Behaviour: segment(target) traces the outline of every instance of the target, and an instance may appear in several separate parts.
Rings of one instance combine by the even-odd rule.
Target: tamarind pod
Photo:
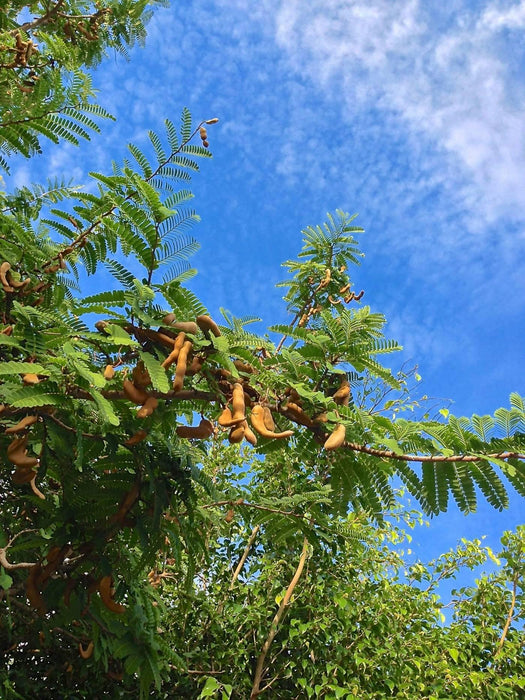
[[[196,322],[199,327],[208,338],[210,332],[216,337],[221,336],[221,332],[218,326],[209,316],[205,315],[201,315],[196,318]]]
[[[17,468],[11,476],[13,483],[17,485],[22,485],[26,483],[30,483],[36,477],[37,473],[32,469],[25,469]]]
[[[271,410],[267,406],[263,406],[263,419],[265,426],[269,431],[274,432],[276,427]]]
[[[251,423],[255,431],[263,437],[278,439],[288,438],[294,434],[292,430],[287,430],[277,433],[267,429],[264,422],[264,408],[259,404],[255,404],[252,409],[250,416]]]
[[[123,390],[126,397],[134,403],[141,406],[145,404],[149,397],[147,393],[143,390],[135,386],[129,379],[125,378],[123,382]]]
[[[22,376],[22,381],[27,385],[33,385],[37,384],[41,381],[40,380],[37,374],[33,373],[27,373]]]
[[[199,328],[196,323],[191,321],[187,322],[181,321],[175,321],[175,314],[169,314],[163,318],[163,322],[171,328],[187,333],[198,335]],[[172,317],[174,318],[168,321]]]
[[[244,439],[253,446],[256,446],[257,442],[257,438],[255,434],[251,429],[246,420],[244,423]]]
[[[160,344],[169,349],[173,348],[175,340],[170,336],[164,333],[150,329],[141,329],[147,339]]]
[[[180,351],[185,343],[186,337],[185,332],[180,332],[176,338],[172,350],[162,363],[162,368],[168,369],[171,365],[177,361]]]
[[[155,411],[158,406],[158,399],[154,397],[150,396],[146,401],[142,407],[137,411],[137,418],[144,418],[149,416]]]
[[[300,405],[293,402],[287,402],[285,409],[286,415],[295,422],[299,424],[303,425],[307,427],[312,427],[312,420],[305,412]]]
[[[134,385],[140,389],[144,389],[151,384],[151,379],[149,373],[144,364],[143,360],[140,360],[134,368],[132,372],[132,380]]]
[[[25,583],[26,594],[29,601],[32,606],[37,609],[39,615],[43,616],[46,611],[44,600],[39,589],[40,583],[40,576],[42,568],[40,564],[38,563],[31,567],[30,571]]]
[[[20,448],[25,449],[28,439],[28,435],[22,436],[24,437],[15,438],[9,445],[7,449],[7,453],[8,459],[13,452],[18,452]]]
[[[15,280],[10,274],[9,279],[9,284],[16,289],[20,289],[26,286],[31,282],[31,278],[29,278],[29,277],[24,280]]]
[[[146,438],[148,434],[145,430],[141,429],[123,443],[127,446],[132,446],[137,444]]]
[[[97,321],[94,325],[97,330],[102,333],[106,333],[106,327],[109,325],[107,321]],[[33,291],[35,291],[37,287],[35,287]]]
[[[191,364],[187,367],[186,374],[188,376],[193,376],[201,371],[206,359],[205,357],[198,355],[193,357]]]
[[[112,364],[107,364],[104,370],[103,375],[106,380],[112,380],[115,375],[115,370]]]
[[[199,129],[199,134],[202,140],[206,139],[207,133],[206,127],[202,126]]]
[[[60,264],[55,264],[43,269],[43,271],[48,274],[51,274],[59,271],[61,268]]]
[[[5,404],[0,404],[0,414],[4,412],[6,408]]]
[[[227,513],[225,517],[225,521],[226,523],[230,523],[233,519],[234,515],[234,509],[232,508],[230,508]]]
[[[314,417],[313,422],[314,425],[319,425],[327,422],[327,412],[325,411]]]
[[[94,648],[94,644],[93,641],[90,641],[86,648],[87,649],[84,649],[81,642],[79,642],[79,653],[82,658],[86,660],[90,658],[92,656]]]
[[[140,494],[140,486],[136,481],[129,491],[124,496],[119,506],[117,513],[111,517],[109,522],[113,524],[115,522],[123,526],[123,524],[129,511],[130,511]]]
[[[359,294],[355,295],[354,294],[354,299],[357,300],[361,300],[364,294],[364,290],[361,290]]]
[[[119,614],[125,613],[126,608],[125,606],[114,601],[111,594],[112,580],[112,576],[103,576],[99,582],[98,587],[101,599],[104,605],[112,612]]]
[[[232,427],[229,434],[228,439],[231,444],[239,443],[244,439],[246,422],[244,419],[237,427]]]
[[[345,377],[342,381],[340,386],[337,390],[332,397],[337,405],[348,405],[350,397],[351,391],[350,385],[347,379]]]
[[[5,261],[0,266],[0,283],[5,287],[9,287],[10,285],[7,279],[7,272],[10,270],[11,266],[9,262]]]
[[[32,472],[35,474],[29,482],[32,490],[35,495],[39,498],[43,500],[45,500],[45,496],[43,492],[39,490],[37,486],[36,485],[36,476],[37,476],[36,472]]]
[[[346,434],[346,429],[344,425],[340,423],[336,425],[336,426],[330,435],[327,439],[324,444],[324,449],[329,450],[334,450],[342,446],[344,442]]]
[[[8,460],[16,466],[22,468],[31,468],[38,465],[39,461],[36,457],[31,457],[27,455],[27,450],[23,444],[19,449],[12,452],[8,454]]]
[[[219,122],[219,118],[215,118],[217,117],[213,118],[212,118],[205,121],[205,123],[209,125],[214,124]]]
[[[9,325],[0,331],[0,334],[4,334],[8,336],[12,335],[13,330],[13,326],[11,325]]]
[[[232,399],[232,420],[236,421],[245,419],[245,403],[244,390],[242,384],[238,382],[233,384]]]
[[[181,349],[177,361],[175,376],[173,384],[173,391],[177,392],[182,389],[187,366],[188,355],[192,347],[192,342],[186,339]]]
[[[345,294],[349,291],[350,287],[350,283],[345,284],[347,285],[342,286],[339,290],[339,294],[341,295]]]
[[[208,419],[202,419],[198,426],[178,426],[176,429],[176,433],[179,437],[191,439],[205,439],[212,436],[214,432],[214,426]]]
[[[49,550],[46,556],[46,558],[49,563],[54,562],[57,560],[62,548],[58,546],[52,546]]]
[[[5,434],[11,434],[19,432],[32,425],[37,422],[39,416],[35,415],[30,415],[32,416],[27,416],[22,419],[15,425],[10,427],[5,430]]]
[[[218,419],[218,422],[221,427],[236,427],[245,420],[244,416],[238,419],[234,420],[233,421],[232,414],[230,409],[227,405],[223,410]]]
[[[253,374],[257,371],[256,370],[251,364],[247,363],[244,362],[238,359],[237,359],[233,361],[234,366],[236,367],[238,371],[243,372],[247,374]]]
[[[174,313],[170,312],[163,317],[162,322],[164,324],[169,325],[176,321],[176,317]]]

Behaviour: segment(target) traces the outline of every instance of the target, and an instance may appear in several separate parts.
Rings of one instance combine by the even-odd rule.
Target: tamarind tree
[[[377,359],[400,348],[384,336],[385,317],[372,311],[354,289],[350,270],[361,258],[353,217],[339,210],[322,225],[305,228],[299,258],[286,262],[285,301],[291,321],[271,327],[265,337],[250,330],[254,317],[236,318],[226,310],[214,320],[186,283],[194,272],[187,261],[199,246],[188,230],[198,217],[189,204],[188,182],[200,159],[209,157],[209,135],[217,118],[194,123],[185,109],[179,126],[166,119],[164,134],[149,132],[150,151],[130,145],[127,158],[104,173],[92,173],[92,185],[83,192],[62,183],[39,184],[0,194],[0,491],[2,495],[0,558],[0,643],[6,662],[0,677],[9,696],[22,698],[39,686],[39,695],[93,696],[93,676],[100,682],[100,692],[118,698],[138,686],[144,698],[154,683],[157,695],[175,668],[182,676],[194,657],[187,654],[182,626],[180,646],[161,632],[171,600],[159,591],[158,580],[172,577],[178,597],[194,600],[202,566],[211,565],[235,521],[249,541],[232,584],[240,575],[258,534],[300,561],[268,635],[260,643],[250,676],[252,698],[263,692],[270,648],[310,552],[337,558],[349,541],[365,539],[398,502],[392,479],[396,476],[427,515],[445,512],[451,497],[463,513],[473,512],[480,497],[499,509],[506,507],[508,486],[525,496],[525,405],[517,393],[491,416],[392,419],[392,409],[410,405],[406,374],[394,374]],[[75,142],[97,128],[90,115],[105,116],[91,100],[90,82],[81,69],[98,61],[108,47],[124,48],[143,36],[146,2],[52,3],[9,2],[0,37],[0,142],[4,169],[12,152],[30,156],[39,150],[39,137]],[[83,280],[103,268],[113,276],[107,289],[86,296]],[[23,7],[38,17],[24,22],[16,20]]]

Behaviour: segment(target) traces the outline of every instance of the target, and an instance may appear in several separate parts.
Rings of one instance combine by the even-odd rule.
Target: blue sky
[[[203,221],[193,232],[203,246],[193,262],[200,272],[192,286],[215,317],[221,304],[237,315],[260,315],[266,326],[285,319],[282,292],[273,285],[284,277],[281,262],[298,254],[301,228],[324,221],[326,212],[339,208],[359,215],[356,222],[367,230],[360,238],[366,259],[355,271],[355,290],[365,289],[365,302],[388,316],[388,334],[405,346],[403,357],[392,361],[418,363],[424,394],[453,400],[452,411],[458,415],[490,413],[507,402],[510,391],[525,394],[523,366],[525,317],[525,1],[411,0],[258,0],[189,0],[158,11],[150,25],[146,48],[133,51],[130,62],[111,56],[94,74],[102,104],[118,118],[87,146],[49,149],[41,163],[21,164],[13,178],[20,184],[33,180],[39,170],[84,182],[87,170],[110,171],[109,160],[125,157],[126,142],[146,143],[148,129],[161,130],[164,117],[176,121],[186,105],[196,120],[218,117],[221,123],[208,129],[212,155],[193,182],[194,204]],[[501,531],[525,520],[524,504],[516,497],[510,510],[501,515],[487,507],[467,518],[452,511],[431,523],[431,536],[421,536],[422,556],[434,556],[461,538],[485,534],[496,549]]]

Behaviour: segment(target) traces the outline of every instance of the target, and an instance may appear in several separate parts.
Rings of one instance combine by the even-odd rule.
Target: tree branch
[[[513,616],[516,603],[517,585],[519,576],[517,570],[514,575],[513,582],[512,592],[511,597],[511,603],[505,624],[496,650],[494,654],[494,659],[498,656],[502,650],[504,642],[508,633]]]
[[[266,657],[273,640],[277,633],[279,625],[289,603],[294,590],[300,578],[307,558],[308,548],[308,542],[306,538],[303,541],[303,547],[297,568],[276,614],[271,624],[270,631],[259,656],[257,662],[251,694],[249,700],[255,700],[261,692],[260,685],[264,675],[264,665]]]

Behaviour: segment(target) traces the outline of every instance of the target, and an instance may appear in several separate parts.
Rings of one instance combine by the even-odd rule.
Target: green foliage
[[[513,610],[521,600],[522,532],[505,535],[505,564],[491,594],[482,586],[464,597],[463,617],[443,632],[431,582],[484,557],[478,542],[415,572],[430,588],[418,591],[400,578],[401,560],[390,547],[401,535],[389,524],[398,498],[391,481],[398,476],[427,515],[444,512],[453,498],[462,512],[473,512],[480,496],[499,509],[508,503],[507,482],[525,496],[525,407],[517,393],[492,416],[454,417],[444,410],[431,420],[408,388],[412,373],[394,373],[377,359],[401,348],[384,335],[385,317],[360,302],[364,292],[354,293],[349,269],[361,259],[352,217],[340,210],[320,226],[305,228],[299,259],[288,261],[285,302],[292,320],[272,329],[283,336],[278,343],[251,331],[252,316],[236,318],[223,309],[224,324],[217,326],[186,282],[195,272],[187,262],[199,245],[188,232],[197,221],[188,184],[209,149],[192,141],[213,119],[195,124],[185,108],[178,128],[167,119],[164,134],[150,133],[147,149],[130,144],[128,157],[104,173],[93,173],[86,192],[60,181],[0,193],[0,587],[0,646],[3,656],[0,685],[6,697],[170,697],[257,696],[267,684],[284,697],[459,697],[460,687],[471,697],[486,697],[491,683],[504,698],[521,686],[516,626],[496,637],[509,603],[504,581],[513,581]],[[0,24],[0,164],[6,168],[13,153],[29,157],[40,150],[40,137],[76,144],[98,129],[98,118],[108,116],[94,101],[87,73],[109,49],[124,50],[143,37],[151,3],[141,0],[91,2],[61,0],[52,4],[8,2]],[[477,601],[490,598],[490,631],[476,628],[478,642],[468,641],[465,633],[481,618]],[[104,265],[112,284],[85,295],[85,274],[93,275]],[[18,24],[22,7],[35,19]]]

